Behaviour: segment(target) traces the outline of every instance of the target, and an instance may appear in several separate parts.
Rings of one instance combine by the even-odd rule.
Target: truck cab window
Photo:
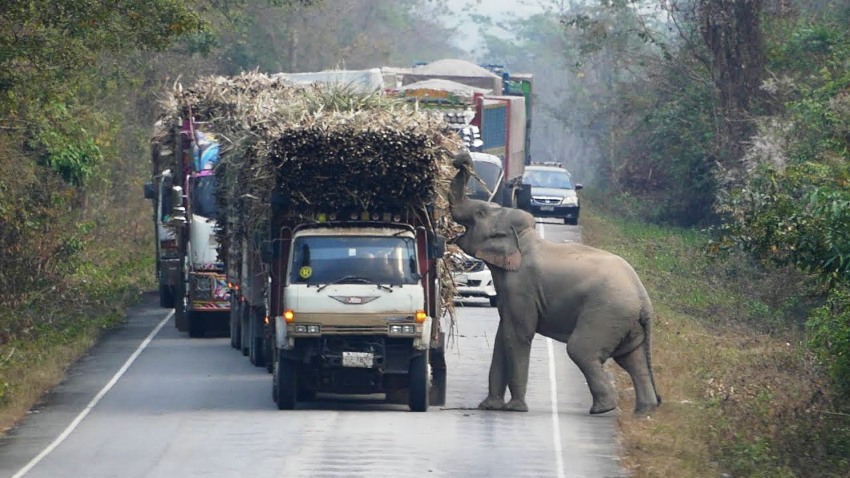
[[[416,256],[414,239],[408,237],[336,236],[303,236],[296,239],[293,254],[290,282],[314,285],[328,284],[346,276],[365,279],[372,283],[393,285],[414,284],[418,282],[419,278],[416,272]]]
[[[205,217],[209,219],[217,219],[219,214],[218,207],[215,196],[216,182],[216,177],[210,174],[208,175],[196,176],[192,178],[192,185],[193,189],[192,196],[192,212],[197,215]]]

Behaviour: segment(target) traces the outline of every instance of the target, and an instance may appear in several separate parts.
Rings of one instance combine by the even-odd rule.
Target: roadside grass
[[[850,415],[831,399],[829,383],[811,354],[805,349],[801,324],[812,301],[805,292],[805,278],[789,270],[761,272],[739,257],[711,260],[705,255],[708,236],[696,231],[653,226],[615,216],[591,196],[583,204],[583,235],[585,243],[620,254],[634,266],[652,297],[656,313],[652,331],[653,367],[663,405],[649,417],[632,417],[634,395],[630,378],[617,367],[611,367],[617,378],[622,413],[619,418],[627,468],[637,477],[718,477],[724,474],[736,477],[850,477]]]
[[[122,205],[98,220],[85,249],[81,252],[79,264],[74,274],[61,283],[25,298],[0,303],[0,327],[16,330],[12,339],[0,344],[0,436],[20,421],[45,393],[61,381],[67,368],[86,353],[104,331],[122,322],[128,306],[138,301],[143,290],[153,290],[155,283],[151,228],[144,227],[149,218],[149,205],[140,199]]]

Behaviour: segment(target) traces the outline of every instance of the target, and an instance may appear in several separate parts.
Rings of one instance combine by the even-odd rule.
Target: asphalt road
[[[380,396],[362,398],[325,396],[294,411],[277,411],[271,397],[271,376],[230,347],[228,338],[190,339],[173,327],[173,318],[151,298],[128,312],[128,324],[109,334],[90,354],[71,368],[67,377],[19,427],[0,442],[0,477],[287,477],[614,477],[626,476],[618,464],[614,415],[589,417],[590,396],[581,374],[566,355],[565,346],[538,336],[533,345],[528,397],[529,413],[480,411],[474,408],[486,394],[488,366],[499,316],[484,301],[459,304],[457,328],[448,352],[449,384],[447,404],[424,413],[410,413],[405,406],[386,403]],[[580,228],[546,224],[545,238],[555,241],[580,240]]]

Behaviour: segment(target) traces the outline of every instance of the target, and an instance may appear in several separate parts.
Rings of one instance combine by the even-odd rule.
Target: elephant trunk
[[[466,152],[460,152],[452,163],[458,170],[452,181],[451,186],[449,200],[451,207],[451,213],[454,220],[459,223],[464,225],[470,222],[474,214],[474,209],[470,201],[466,196],[465,191],[467,183],[470,177],[470,168],[472,168],[472,161],[470,155]]]

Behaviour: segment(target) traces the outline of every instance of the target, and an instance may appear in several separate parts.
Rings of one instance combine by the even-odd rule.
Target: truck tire
[[[229,316],[230,334],[230,341],[231,347],[237,350],[240,350],[241,346],[240,322],[236,300],[231,299],[231,308]]]
[[[250,312],[249,308],[245,302],[240,302],[238,308],[238,314],[240,318],[240,349],[243,356],[248,356],[250,351]]]
[[[249,310],[250,322],[249,360],[251,364],[257,367],[261,367],[265,365],[263,347],[262,318],[258,312],[253,309]]]
[[[411,359],[408,375],[409,381],[409,400],[408,404],[411,411],[418,412],[426,412],[429,406],[428,351]]]
[[[183,332],[187,331],[187,313],[183,289],[178,285],[176,294],[175,295],[175,326],[179,332]]]
[[[189,336],[193,338],[198,338],[203,337],[205,333],[205,329],[204,318],[202,314],[196,312],[190,311],[186,311],[186,316],[188,331]]]
[[[297,394],[298,390],[297,383],[297,364],[293,361],[285,358],[278,352],[278,358],[273,376],[273,396],[279,410],[293,410],[297,404]]]
[[[265,338],[263,342],[264,346],[264,358],[266,366],[266,371],[269,373],[273,373],[274,366],[273,351],[273,339]]]
[[[160,307],[165,308],[174,308],[174,291],[172,287],[164,284],[159,285],[159,299]]]

